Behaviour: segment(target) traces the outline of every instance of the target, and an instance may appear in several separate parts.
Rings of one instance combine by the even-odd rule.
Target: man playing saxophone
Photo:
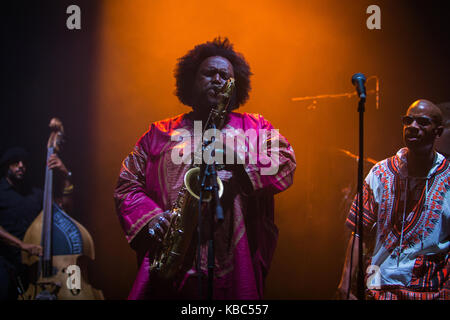
[[[182,103],[192,108],[191,112],[153,123],[137,142],[132,151],[123,161],[114,195],[117,212],[127,240],[137,253],[139,267],[137,275],[128,299],[201,299],[199,287],[207,287],[208,259],[207,241],[213,236],[215,252],[213,286],[213,299],[263,299],[264,281],[268,272],[277,241],[278,231],[274,223],[274,195],[288,188],[292,183],[296,164],[294,152],[287,140],[265,119],[260,114],[238,113],[234,111],[248,100],[250,88],[250,68],[243,56],[235,51],[228,39],[217,38],[212,41],[198,45],[179,60],[175,70],[177,96]],[[188,246],[176,274],[169,279],[163,279],[151,271],[155,256],[159,251],[174,215],[173,207],[183,189],[185,173],[193,166],[199,143],[204,143],[205,124],[209,123],[212,109],[223,103],[223,89],[229,79],[235,79],[235,89],[229,98],[225,117],[218,129],[222,147],[216,150],[224,159],[224,165],[217,166],[217,175],[223,187],[223,194],[220,201],[223,208],[223,220],[209,219],[214,212],[205,211],[199,233],[180,232],[180,237],[186,237]],[[197,227],[197,213],[190,214],[193,228]],[[244,139],[231,140],[226,137],[243,135]],[[176,161],[174,154],[182,160]]]

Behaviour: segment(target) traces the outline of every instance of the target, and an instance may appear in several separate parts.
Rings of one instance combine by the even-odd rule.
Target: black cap
[[[3,167],[15,162],[17,162],[21,160],[24,161],[28,160],[29,154],[24,148],[20,147],[14,147],[7,149],[3,154],[0,159],[0,167]]]

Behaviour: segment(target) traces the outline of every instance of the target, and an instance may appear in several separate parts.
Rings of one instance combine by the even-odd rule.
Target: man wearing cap
[[[37,188],[31,187],[26,178],[28,153],[22,147],[15,147],[7,150],[0,159],[0,279],[0,300],[17,299],[17,288],[21,285],[20,281],[27,280],[23,278],[24,267],[21,262],[21,251],[25,251],[33,255],[42,255],[42,246],[23,242],[23,238],[28,228],[42,209],[43,195],[43,191]],[[71,174],[57,155],[53,154],[49,159],[47,163],[50,169],[56,169],[64,179],[65,190],[62,192],[66,196],[70,196],[73,187],[69,180]]]

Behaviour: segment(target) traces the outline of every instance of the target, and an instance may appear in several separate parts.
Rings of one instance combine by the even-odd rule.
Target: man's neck
[[[209,112],[205,111],[207,109],[195,108],[194,107],[192,114],[192,116],[193,120],[198,121],[202,121],[202,124],[205,124],[208,119],[209,115]]]
[[[433,164],[434,159],[435,155],[435,151],[433,149],[429,151],[431,152],[421,153],[415,152],[411,150],[408,151],[408,175],[415,177],[426,177]]]
[[[10,186],[17,191],[22,192],[26,189],[25,181],[22,179],[16,179],[13,177],[6,176],[5,179]]]

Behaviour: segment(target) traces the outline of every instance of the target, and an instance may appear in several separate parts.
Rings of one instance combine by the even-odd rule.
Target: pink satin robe
[[[241,187],[243,183],[233,176],[233,171],[222,170],[217,173],[226,187],[222,199],[225,219],[221,224],[214,227],[215,255],[214,299],[263,299],[264,280],[268,272],[278,237],[278,230],[274,223],[274,194],[287,189],[292,183],[296,164],[294,152],[287,140],[280,133],[278,137],[279,165],[278,173],[271,175],[262,175],[260,168],[265,167],[259,161],[255,164],[244,164],[245,172],[253,188],[250,192],[244,192]],[[190,114],[183,114],[173,118],[153,123],[150,128],[138,141],[134,149],[123,162],[114,196],[118,215],[127,240],[137,252],[139,268],[138,273],[128,299],[146,299],[154,297],[148,290],[152,285],[157,286],[149,278],[149,269],[152,258],[152,245],[143,248],[137,242],[148,237],[148,223],[155,215],[170,209],[182,185],[185,172],[190,168],[189,164],[174,164],[171,158],[171,152],[178,142],[170,139],[176,129],[184,128],[193,133],[193,121]],[[273,129],[272,125],[259,114],[237,113],[231,112],[223,130],[246,129]],[[190,283],[195,273],[195,261],[189,261],[188,269],[172,284],[181,297],[197,299],[195,290],[186,284]],[[202,243],[202,269],[206,275],[207,244]],[[269,134],[267,139],[276,139]],[[159,288],[151,288],[157,292]]]

